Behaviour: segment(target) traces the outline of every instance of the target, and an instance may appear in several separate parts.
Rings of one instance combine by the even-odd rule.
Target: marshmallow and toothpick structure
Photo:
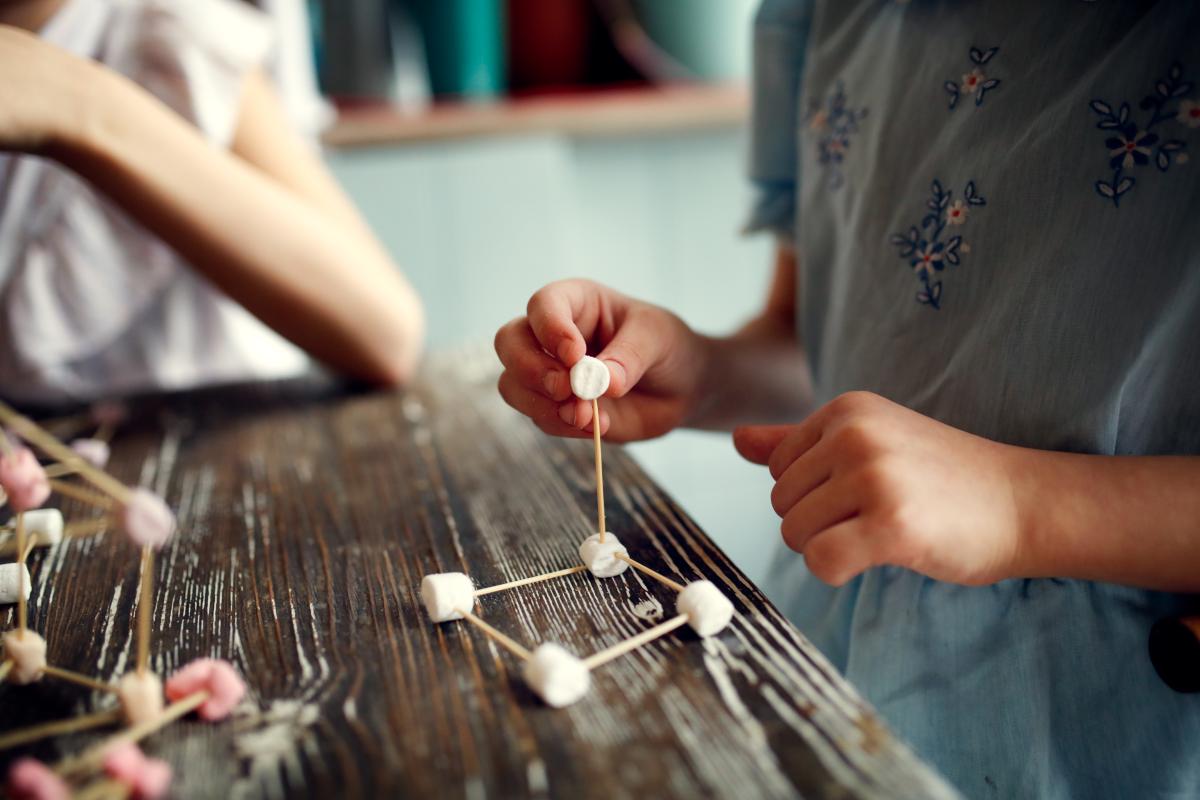
[[[588,537],[579,547],[581,565],[478,589],[465,573],[426,574],[421,583],[421,597],[432,620],[438,623],[461,619],[478,628],[481,632],[524,662],[522,674],[527,684],[548,705],[561,708],[582,698],[590,687],[591,671],[688,624],[702,637],[716,635],[731,622],[734,605],[710,582],[703,580],[682,584],[631,558],[618,539],[606,530],[599,399],[607,391],[611,377],[605,363],[586,355],[569,371],[572,390],[578,398],[591,401],[597,499],[597,533]],[[555,643],[546,642],[531,651],[475,614],[476,598],[586,571],[598,578],[615,577],[631,567],[677,592],[676,616],[582,660]]]
[[[192,711],[210,722],[225,718],[245,695],[245,683],[229,663],[208,659],[194,661],[177,671],[165,683],[149,670],[151,644],[155,553],[175,534],[176,518],[160,497],[146,489],[128,487],[102,469],[108,458],[108,441],[120,418],[117,412],[97,414],[99,429],[94,439],[81,439],[69,446],[0,401],[0,451],[0,486],[14,515],[11,541],[0,541],[0,552],[15,554],[16,629],[4,634],[0,678],[21,686],[48,678],[68,682],[94,691],[116,695],[120,708],[42,724],[0,736],[0,750],[49,737],[124,722],[127,728],[51,768],[31,759],[18,759],[9,773],[8,790],[12,796],[42,798],[68,797],[72,782],[81,785],[72,797],[160,797],[170,788],[171,770],[166,762],[146,757],[135,743]],[[30,590],[26,560],[35,546],[51,547],[71,538],[101,533],[111,527],[120,528],[139,549],[140,567],[136,630],[136,668],[113,684],[46,663],[46,641],[29,627],[27,603]],[[101,517],[65,524],[58,509],[39,509],[53,491],[104,511]],[[5,593],[12,564],[0,564],[0,594]],[[43,467],[26,443],[56,461]],[[90,485],[89,489],[61,479],[75,475]],[[165,707],[164,694],[173,704]]]

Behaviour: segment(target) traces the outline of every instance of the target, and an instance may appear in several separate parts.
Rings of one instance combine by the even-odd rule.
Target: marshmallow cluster
[[[11,604],[19,602],[22,592],[25,600],[29,599],[31,592],[31,581],[30,574],[26,565],[17,563],[5,563],[0,565],[0,604]]]
[[[579,700],[590,690],[590,673],[582,661],[557,644],[545,643],[537,648],[523,666],[523,677],[527,685],[546,703],[555,708],[562,708]]]
[[[608,390],[611,378],[609,370],[605,363],[596,358],[584,355],[570,370],[570,382],[573,393],[579,398],[585,400],[599,399]]]
[[[201,691],[208,692],[208,697],[197,709],[197,715],[207,721],[220,721],[229,715],[246,694],[246,684],[234,667],[227,661],[209,658],[193,660],[173,674],[166,682],[165,691],[168,698],[174,702]]]
[[[17,685],[24,685],[36,682],[42,678],[47,664],[46,657],[47,644],[44,638],[28,629],[23,632],[19,630],[12,630],[3,635],[4,657],[14,663],[7,676],[8,681]]]
[[[733,603],[710,581],[703,580],[687,584],[677,597],[676,608],[678,613],[687,615],[689,624],[701,638],[717,634],[730,623],[733,613]]]
[[[581,560],[594,576],[604,578],[617,576],[624,572],[629,566],[627,562],[617,558],[617,553],[628,557],[628,551],[611,532],[605,532],[604,541],[600,542],[600,534],[594,534],[588,537],[579,547],[579,555]]]
[[[435,622],[444,622],[463,618],[461,611],[469,611],[474,608],[475,598],[473,582],[466,574],[456,572],[425,575],[421,584],[421,596],[430,618]]]

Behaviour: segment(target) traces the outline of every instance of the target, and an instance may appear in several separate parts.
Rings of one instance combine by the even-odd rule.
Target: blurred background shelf
[[[742,83],[714,85],[708,84],[597,90],[591,92],[531,97],[488,103],[439,103],[424,111],[405,113],[389,106],[351,107],[340,111],[336,122],[322,135],[326,147],[342,148],[475,137],[532,134],[557,134],[578,137],[604,137],[735,128],[744,123],[749,112],[749,93]]]

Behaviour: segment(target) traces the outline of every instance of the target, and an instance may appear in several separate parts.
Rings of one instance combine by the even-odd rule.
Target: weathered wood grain
[[[575,565],[577,544],[591,532],[595,503],[590,441],[553,441],[505,407],[495,394],[493,359],[473,352],[432,359],[418,384],[402,395],[359,395],[316,382],[224,389],[144,402],[138,423],[118,435],[111,470],[120,478],[159,489],[178,511],[181,533],[157,561],[152,667],[163,675],[198,655],[228,657],[247,675],[252,694],[235,719],[215,727],[188,720],[149,740],[147,748],[175,764],[177,796],[697,797],[949,797],[954,793],[892,737],[870,709],[795,629],[618,447],[605,450],[609,525],[636,558],[680,581],[708,578],[730,595],[738,611],[729,630],[707,641],[684,629],[596,671],[592,694],[567,710],[547,709],[523,686],[515,659],[465,623],[430,624],[419,603],[418,583],[430,571],[464,570],[480,587]],[[47,635],[51,663],[110,680],[133,664],[138,554],[117,535],[78,540],[34,555],[31,626]],[[528,647],[551,639],[584,657],[672,615],[673,592],[631,569],[618,578],[598,581],[585,573],[482,597],[480,615]],[[48,682],[30,687],[0,686],[0,731],[107,706],[111,700],[71,686]],[[0,769],[22,752],[52,759],[96,739],[77,735],[0,755]],[[93,513],[66,500],[69,519]],[[0,629],[13,625],[12,612],[0,609]]]

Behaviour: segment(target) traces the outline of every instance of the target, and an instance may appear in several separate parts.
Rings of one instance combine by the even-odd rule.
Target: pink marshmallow
[[[175,531],[175,516],[159,496],[144,488],[134,488],[120,512],[120,523],[122,528],[133,542],[139,546],[149,545],[160,550]]]
[[[102,440],[89,438],[74,439],[70,444],[72,450],[92,466],[102,469],[107,465],[111,453],[109,444]]]
[[[48,767],[34,759],[26,757],[15,761],[9,771],[6,795],[16,800],[69,800],[70,790],[66,783]]]
[[[120,401],[100,401],[91,406],[90,413],[94,422],[99,425],[117,426],[124,422],[128,415],[128,407]]]
[[[110,748],[104,757],[103,764],[105,772],[112,778],[124,784],[130,789],[135,800],[156,800],[164,796],[169,789],[172,777],[172,768],[165,760],[146,757],[137,745],[130,742],[126,742]]]
[[[8,502],[15,514],[40,507],[50,495],[50,487],[44,470],[32,452],[24,446],[19,446],[0,457],[0,485],[8,496]]]
[[[198,707],[197,714],[207,721],[218,721],[228,716],[246,694],[246,685],[233,666],[226,661],[208,658],[202,658],[191,662],[180,669],[167,680],[165,690],[168,698],[174,702],[200,691],[207,691],[210,697]]]

